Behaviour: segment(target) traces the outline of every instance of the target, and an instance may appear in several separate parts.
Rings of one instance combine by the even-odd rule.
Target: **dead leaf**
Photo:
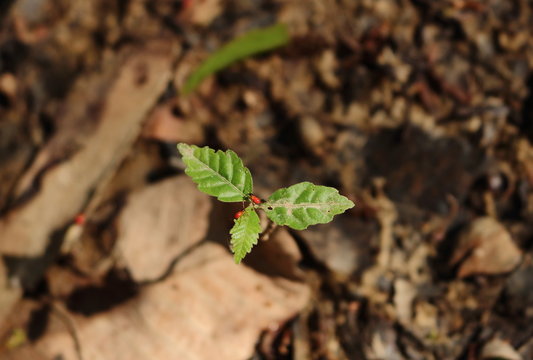
[[[495,338],[485,344],[481,352],[480,358],[489,360],[490,359],[515,360],[522,360],[521,355],[507,342],[500,339]]]
[[[203,133],[203,129],[200,122],[184,117],[179,117],[173,114],[173,103],[168,104],[160,105],[155,108],[150,115],[148,120],[143,130],[142,135],[146,138],[169,142],[202,143],[204,138]]]
[[[510,272],[520,263],[523,254],[513,241],[509,232],[498,222],[492,218],[487,217],[477,219],[464,231],[459,240],[458,245],[454,251],[450,264],[451,266],[455,266],[461,262],[457,275],[460,279],[477,274],[494,275]]]
[[[311,227],[301,234],[306,241],[313,255],[338,276],[349,276],[355,271],[371,264],[373,260],[370,254],[369,244],[375,235],[375,225],[371,223],[367,223],[360,221],[356,221],[348,215],[344,215],[336,218],[334,222],[314,227]]]
[[[197,190],[195,185],[186,175],[175,178],[171,178],[144,188],[129,197],[127,206],[120,215],[119,226],[118,251],[132,275],[133,279],[138,282],[154,279],[162,275],[167,269],[171,261],[179,254],[204,237],[208,227],[208,214],[211,208],[211,203],[208,196]]]
[[[305,284],[281,278],[272,279],[247,267],[235,265],[228,250],[218,244],[207,243],[180,262],[174,274],[163,281],[143,288],[138,298],[111,311],[87,318],[71,314],[81,343],[82,353],[86,359],[126,360],[137,359],[202,360],[209,359],[226,360],[247,359],[252,354],[259,335],[263,329],[278,326],[304,307],[309,299],[309,289]],[[36,345],[38,350],[50,358],[60,356],[66,360],[77,360],[73,342],[67,331],[50,332]]]
[[[140,125],[148,111],[165,87],[170,76],[172,57],[169,44],[154,42],[148,48],[138,49],[129,56],[113,82],[107,87],[108,79],[102,79],[94,86],[93,91],[108,91],[104,95],[100,95],[96,103],[75,106],[59,121],[64,122],[86,120],[87,111],[93,110],[99,116],[93,120],[99,125],[84,141],[80,149],[71,159],[56,166],[47,172],[43,178],[40,191],[28,204],[8,214],[0,220],[0,232],[2,236],[0,243],[0,252],[17,256],[38,256],[42,254],[53,231],[65,225],[82,207],[90,190],[94,189],[100,181],[111,176],[129,150],[140,129]],[[49,149],[45,148],[36,158],[35,165],[28,170],[27,183],[31,183],[47,163],[41,158],[48,158]],[[87,96],[88,88],[80,87],[65,102],[79,104],[79,99]],[[50,211],[51,205],[54,210]]]
[[[191,5],[184,10],[183,15],[184,18],[190,19],[190,22],[196,25],[205,26],[209,25],[216,17],[220,15],[222,8],[221,0],[194,0]]]

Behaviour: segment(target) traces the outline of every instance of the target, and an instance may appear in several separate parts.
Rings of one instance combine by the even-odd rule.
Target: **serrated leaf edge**
[[[327,223],[333,220],[334,216],[342,214],[347,210],[355,206],[355,204],[348,198],[340,194],[338,190],[334,188],[321,185],[317,185],[307,181],[300,183],[294,184],[288,187],[279,189],[273,193],[284,191],[295,185],[305,184],[309,186],[328,188],[335,191],[330,194],[341,197],[344,201],[338,202],[299,203],[281,200],[277,200],[271,201],[270,198],[258,207],[261,208],[266,212],[269,219],[275,223],[282,226],[288,226],[297,230],[304,230],[308,227],[313,225]],[[292,211],[296,209],[318,209],[323,211],[331,206],[341,206],[346,208],[339,212],[333,212],[330,214],[331,218],[328,222],[319,222],[302,227],[291,227],[287,222],[278,223],[275,219],[270,216],[275,208],[286,208],[288,215],[292,216]],[[327,213],[331,212],[326,210]]]
[[[231,237],[230,243],[231,245],[231,249],[234,255],[234,260],[236,264],[240,263],[248,253],[250,253],[254,245],[257,245],[258,240],[261,229],[259,217],[256,212],[254,206],[250,206],[245,209],[243,214],[239,218],[234,220],[234,225],[230,231]],[[251,236],[252,238],[250,242],[249,250],[245,250],[244,254],[238,253],[235,250],[235,245],[236,235],[243,232],[245,236]],[[249,224],[246,226],[244,226],[243,221],[251,220],[254,215],[258,222]],[[243,225],[242,229],[238,228]]]
[[[190,145],[183,143],[179,143],[177,146],[179,150],[183,157],[194,160],[198,163],[205,169],[219,176],[223,181],[225,183],[229,185],[237,192],[242,195],[243,199],[248,195],[244,192],[239,189],[236,185],[231,182],[226,178],[219,173],[214,170],[205,163],[197,158],[194,153],[195,149],[200,149],[207,148],[209,152],[215,155],[219,153],[230,156],[234,155],[239,160],[245,171],[251,178],[251,174],[248,168],[243,164],[242,160],[234,151],[230,150],[225,151],[219,150],[215,150],[211,148],[206,146],[201,148],[195,145]],[[252,187],[251,191],[253,191],[253,181],[252,183]],[[200,185],[199,183],[196,184]]]

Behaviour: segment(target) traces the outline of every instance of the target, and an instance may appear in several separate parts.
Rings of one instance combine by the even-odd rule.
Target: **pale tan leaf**
[[[76,315],[73,319],[81,342],[83,355],[87,359],[112,360],[149,359],[168,360],[203,360],[207,359],[228,360],[245,360],[253,353],[256,342],[262,330],[277,327],[305,306],[309,297],[309,289],[305,284],[280,278],[272,279],[244,266],[235,266],[229,251],[220,245],[209,243],[189,255],[179,264],[176,272],[162,282],[143,288],[138,298],[113,310],[87,319]],[[72,340],[67,331],[48,333],[37,345],[38,349],[49,357],[61,356],[66,360],[77,360]]]
[[[144,188],[129,197],[127,206],[121,213],[119,223],[119,238],[117,242],[119,253],[135,280],[140,282],[157,278],[164,273],[173,259],[182,252],[204,237],[208,227],[208,214],[211,208],[211,203],[208,196],[196,190],[195,184],[187,176],[183,175],[176,178],[171,178]]]
[[[449,265],[454,266],[461,262],[457,274],[459,278],[463,278],[477,274],[495,275],[512,271],[521,261],[522,254],[520,250],[513,241],[509,233],[504,226],[495,220],[489,217],[483,217],[476,220],[462,233]]]
[[[482,349],[480,359],[485,360],[495,359],[510,360],[522,360],[522,356],[507,342],[500,339],[495,338],[488,342]]]
[[[0,232],[2,236],[0,243],[0,252],[18,256],[37,256],[42,254],[53,231],[63,226],[76,214],[86,201],[89,192],[98,186],[99,182],[110,177],[126,155],[140,130],[140,126],[146,114],[164,89],[170,76],[170,68],[173,57],[170,44],[154,42],[148,48],[136,49],[127,57],[113,81],[97,76],[90,79],[82,79],[66,100],[66,104],[84,102],[78,106],[66,107],[64,116],[57,121],[62,124],[74,123],[98,124],[97,128],[82,139],[82,143],[76,145],[82,147],[70,159],[54,167],[45,174],[38,194],[26,205],[17,209],[0,220]],[[25,188],[22,183],[31,184],[46,165],[56,145],[52,138],[49,147],[43,149],[22,180],[20,187]],[[64,127],[73,133],[85,131],[80,128],[73,130],[70,125]],[[89,96],[95,103],[86,103],[88,90],[93,92]],[[92,122],[87,121],[87,116],[93,116]],[[80,85],[92,85],[89,89]],[[57,136],[66,136],[59,132]]]

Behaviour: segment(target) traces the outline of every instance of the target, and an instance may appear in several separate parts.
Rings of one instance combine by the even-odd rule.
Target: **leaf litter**
[[[263,1],[120,2],[65,2],[50,8],[46,0],[30,12],[22,0],[1,6],[0,31],[0,210],[2,258],[7,271],[2,276],[0,338],[8,340],[17,328],[36,335],[33,340],[8,351],[2,342],[0,355],[15,359],[78,358],[72,334],[77,334],[84,358],[116,359],[118,346],[124,358],[179,358],[330,359],[417,359],[532,358],[533,348],[531,265],[533,157],[531,128],[533,81],[532,5],[526,1],[283,1],[273,5]],[[299,233],[281,232],[262,244],[245,266],[234,266],[225,237],[237,208],[196,199],[177,176],[183,171],[175,150],[177,140],[236,151],[254,175],[254,193],[264,198],[280,186],[305,181],[336,187],[357,205],[337,223]],[[287,25],[291,40],[286,46],[239,61],[205,79],[186,99],[177,95],[188,77],[202,60],[241,34],[281,22]],[[88,219],[70,254],[62,254],[59,245],[65,230],[81,211]],[[99,297],[107,301],[99,311],[84,316],[78,311]],[[134,44],[150,44],[157,39],[164,43],[161,62],[154,52]],[[168,211],[195,228],[175,227],[160,212]],[[172,269],[165,277],[150,280],[164,269]],[[199,245],[183,252],[187,240]],[[154,246],[143,255],[143,248],[153,239]],[[174,192],[178,206],[164,195]],[[197,201],[198,211],[184,208]],[[130,240],[132,252],[122,251]]]

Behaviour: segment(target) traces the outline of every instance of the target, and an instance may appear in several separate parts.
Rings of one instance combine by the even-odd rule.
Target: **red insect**
[[[85,224],[86,220],[86,218],[84,214],[82,212],[75,217],[74,222],[76,224],[82,226]]]
[[[261,199],[256,196],[252,194],[250,195],[250,199],[253,203],[257,204],[261,204],[262,203]]]
[[[182,3],[182,10],[186,10],[190,8],[193,4],[193,0],[183,0]]]
[[[240,210],[242,211],[237,211],[239,212],[235,213],[234,218],[236,219],[240,218],[243,214],[244,211]]]

